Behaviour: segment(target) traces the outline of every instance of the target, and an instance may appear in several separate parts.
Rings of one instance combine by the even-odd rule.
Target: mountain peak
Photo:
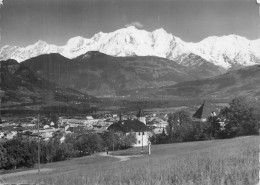
[[[32,45],[29,45],[32,47],[44,46],[48,45],[48,43],[42,40],[38,40],[37,42]],[[28,46],[28,47],[29,47],[30,46]]]
[[[238,35],[232,34],[228,34],[230,35],[216,36],[211,36],[207,37],[201,41],[200,40],[200,44],[202,42],[212,40],[210,41],[223,40],[228,40],[226,39],[237,41],[241,40],[246,41],[250,41],[246,38]]]
[[[117,30],[113,32],[111,32],[111,34],[116,33],[132,33],[137,34],[143,32],[147,32],[147,31],[140,29],[132,25],[131,26],[125,27]]]
[[[98,33],[94,35],[91,39],[95,41],[98,41],[101,37],[105,35],[106,34],[102,32],[98,32]]]
[[[128,26],[122,29],[134,30],[132,29],[136,30],[139,29],[135,26],[133,25],[129,25],[131,26]]]
[[[84,42],[85,38],[84,38],[80,36],[76,36],[76,37],[71,38],[67,41],[67,45],[76,45],[80,44]]]
[[[167,34],[169,34],[162,28],[161,28],[154,30],[153,33]]]
[[[189,55],[191,52],[214,64],[226,68],[237,66],[242,66],[260,63],[260,55],[259,51],[260,47],[260,39],[252,41],[237,35],[212,36],[208,37],[197,43],[187,43],[167,32],[162,27],[151,32],[140,29],[132,25],[127,27],[116,30],[114,32],[106,33],[100,32],[96,34],[91,38],[86,38],[79,36],[74,37],[68,40],[64,46],[59,46],[51,45],[41,40],[34,44],[26,47],[5,46],[0,51],[0,60],[14,59],[20,62],[39,55],[51,53],[58,53],[67,58],[75,58],[87,53],[89,51],[98,51],[107,55],[124,57],[125,56],[131,56],[135,55],[140,56],[155,56],[165,58],[182,63],[182,59]]]

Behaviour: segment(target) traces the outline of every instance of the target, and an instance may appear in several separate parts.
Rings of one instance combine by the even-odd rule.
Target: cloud
[[[143,24],[137,21],[133,21],[133,22],[126,24],[125,27],[134,26],[137,28],[142,28],[145,26]]]
[[[0,6],[3,5],[3,0],[0,0]]]

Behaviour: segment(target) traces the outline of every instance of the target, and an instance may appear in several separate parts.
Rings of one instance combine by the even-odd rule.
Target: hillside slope
[[[227,73],[215,77],[204,79],[184,82],[176,84],[171,86],[167,86],[160,88],[154,89],[152,93],[148,92],[144,90],[144,92],[150,96],[163,96],[161,95],[172,97],[199,97],[204,98],[209,97],[218,98],[240,96],[254,97],[256,98],[260,96],[260,65],[255,65],[257,66],[252,66],[245,68],[227,72]]]
[[[92,51],[73,59],[68,59],[58,54],[54,54],[42,55],[23,62],[20,64],[29,68],[45,79],[60,85],[76,89],[89,94],[101,96],[128,96],[128,91],[137,90],[141,88],[155,87],[159,87],[167,85],[171,85],[180,82],[214,76],[223,73],[223,69],[214,65],[195,55],[190,55],[183,58],[186,63],[190,63],[194,60],[198,61],[199,65],[187,66],[181,65],[173,61],[162,58],[150,56],[144,57],[133,56],[129,57],[114,57],[96,51]]]
[[[63,88],[37,75],[31,70],[25,66],[20,64],[14,60],[9,60],[5,61],[1,61],[0,64],[1,77],[0,81],[1,93],[0,92],[1,100],[1,109],[8,109],[17,107],[24,105],[24,109],[29,108],[29,106],[39,105],[40,106],[49,104],[49,102],[59,105],[61,103],[65,105],[69,103],[76,102],[86,102],[96,101],[97,99],[93,97],[75,90],[68,88]]]
[[[241,184],[246,185],[253,184],[257,184],[258,178],[258,156],[259,136],[251,136],[231,139],[203,141],[196,142],[155,145],[151,145],[151,155],[145,155],[148,151],[148,147],[143,147],[144,155],[137,157],[133,157],[127,161],[118,162],[116,158],[107,156],[102,156],[96,155],[67,160],[60,162],[42,164],[42,168],[54,169],[51,173],[41,173],[41,182],[48,184],[60,185],[68,182],[73,185],[83,184],[90,185],[96,184],[105,185],[131,184],[135,185],[142,184],[149,184],[168,185],[173,184],[177,185],[192,184],[198,184],[202,185],[209,184],[215,185],[224,184]],[[38,182],[39,176],[32,174],[28,174],[23,176],[12,176],[4,178],[5,182],[12,183],[22,182],[25,183],[34,183]],[[142,147],[121,151],[115,152],[115,155],[122,155],[141,154]]]

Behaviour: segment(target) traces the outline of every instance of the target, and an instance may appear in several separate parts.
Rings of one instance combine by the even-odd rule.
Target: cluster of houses
[[[47,120],[44,124],[35,117],[27,118],[26,122],[19,119],[15,120],[2,120],[2,124],[0,126],[0,140],[5,140],[12,139],[18,135],[25,138],[32,139],[40,135],[41,139],[48,140],[58,134],[67,135],[65,134],[72,133],[86,134],[89,133],[100,133],[107,130],[108,126],[117,120],[113,118],[94,119],[92,116],[87,116],[84,118],[79,117],[75,118],[69,118],[59,117],[57,123]],[[38,126],[38,121],[39,123],[39,129]]]
[[[19,135],[24,138],[30,139],[34,139],[40,137],[44,140],[48,140],[58,135],[62,136],[60,141],[63,142],[66,134],[70,133],[85,134],[96,133],[100,133],[104,132],[108,130],[115,132],[122,132],[126,134],[134,133],[136,136],[136,142],[133,147],[147,146],[149,142],[149,138],[154,134],[159,134],[166,130],[167,122],[167,115],[145,115],[143,109],[139,109],[136,116],[128,116],[120,114],[108,115],[102,116],[96,119],[91,116],[70,118],[60,117],[56,123],[49,121],[46,125],[40,124],[38,129],[38,118],[33,117],[22,123],[13,123],[7,120],[2,120],[2,124],[0,124],[0,140],[6,140],[11,139]],[[193,117],[194,120],[205,121],[208,117],[217,115],[219,111],[214,104],[208,101],[204,101],[203,103],[194,114]]]

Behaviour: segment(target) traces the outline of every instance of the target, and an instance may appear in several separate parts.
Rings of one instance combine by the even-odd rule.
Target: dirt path
[[[36,170],[31,170],[23,171],[19,172],[11,173],[0,175],[0,178],[6,178],[14,176],[26,175],[31,174],[36,174],[38,173],[38,169],[34,169]],[[40,169],[40,173],[41,173],[49,172],[55,169],[44,168],[42,169]]]
[[[131,157],[140,157],[144,155],[137,155],[125,156],[121,156],[109,155],[108,156],[106,152],[99,153],[100,156],[107,157],[113,157],[118,159],[120,160],[115,162],[121,162],[125,161],[130,160]]]

